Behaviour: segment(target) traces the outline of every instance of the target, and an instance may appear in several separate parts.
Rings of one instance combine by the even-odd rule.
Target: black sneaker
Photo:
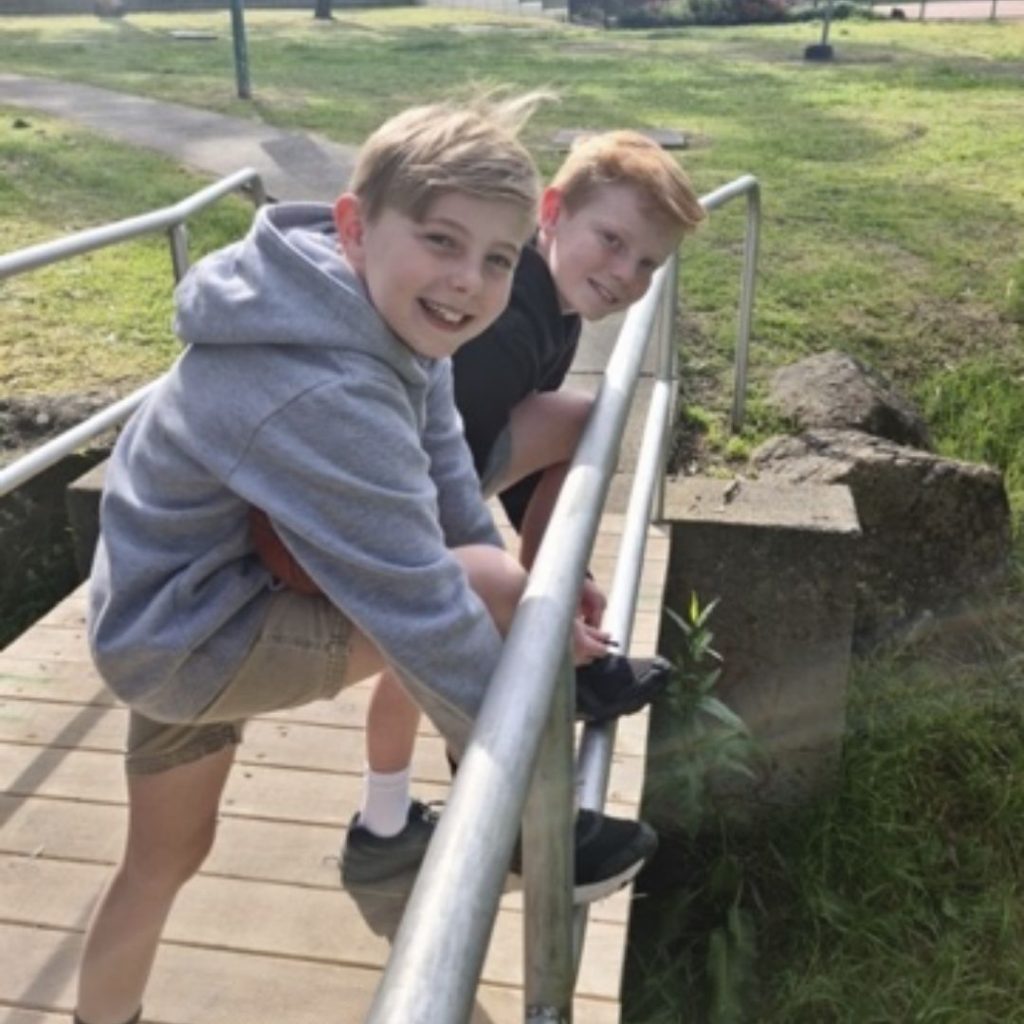
[[[596,901],[612,894],[630,882],[655,852],[658,844],[657,835],[651,827],[642,821],[612,817],[594,811],[581,809],[577,813],[575,828],[575,853],[574,902],[578,904]]]
[[[666,689],[672,668],[670,662],[660,657],[649,659],[629,659],[620,655],[610,655],[576,669],[576,719],[588,723],[596,723],[635,713],[646,706]]]
[[[340,869],[342,884],[347,887],[376,883],[398,876],[419,867],[439,818],[438,809],[415,800],[410,805],[406,826],[394,837],[381,838],[358,823],[358,814],[351,820],[342,851]]]
[[[650,826],[641,821],[612,817],[595,811],[582,809],[577,812],[574,831],[574,889],[573,900],[575,904],[590,903],[613,894],[632,880],[655,852],[658,844],[656,833]],[[517,841],[510,870],[515,874],[521,874],[521,848]]]

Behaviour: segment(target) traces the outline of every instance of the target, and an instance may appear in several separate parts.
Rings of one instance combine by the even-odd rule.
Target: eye
[[[621,244],[619,236],[614,232],[607,230],[602,230],[600,233],[602,241],[608,248],[615,249],[619,248]]]
[[[492,253],[487,258],[489,265],[503,272],[511,272],[515,265],[513,260],[508,256],[501,253]]]
[[[443,232],[427,232],[424,237],[427,242],[431,247],[444,251],[454,251],[457,247],[457,243],[454,237]]]

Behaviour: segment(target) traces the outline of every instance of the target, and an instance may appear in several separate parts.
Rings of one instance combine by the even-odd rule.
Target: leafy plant
[[[685,611],[664,610],[674,629],[670,647],[676,673],[655,722],[648,761],[648,781],[644,813],[657,823],[662,836],[662,853],[644,881],[649,890],[664,891],[664,899],[638,903],[637,917],[644,940],[640,940],[642,962],[629,976],[642,979],[631,995],[627,1019],[645,1023],[679,1019],[663,1008],[683,1005],[710,1024],[740,1024],[749,1005],[756,955],[756,932],[746,905],[747,889],[744,864],[732,849],[728,829],[716,806],[717,784],[750,775],[754,743],[744,722],[715,695],[721,672],[721,657],[714,647],[709,621],[718,600],[702,606],[694,593]]]
[[[664,613],[677,632],[670,646],[675,669],[652,744],[648,767],[654,812],[695,835],[707,817],[713,793],[711,779],[738,775],[752,776],[749,764],[753,743],[745,723],[716,696],[716,689],[721,673],[721,657],[712,645],[714,636],[708,624],[718,600],[702,606],[694,593],[683,615],[667,607]]]

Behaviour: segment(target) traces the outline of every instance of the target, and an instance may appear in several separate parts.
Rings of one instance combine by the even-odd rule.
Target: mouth
[[[597,294],[602,301],[609,305],[619,305],[619,298],[611,291],[596,280],[589,279],[588,283]]]
[[[472,317],[454,308],[438,302],[426,299],[419,299],[419,305],[431,322],[441,330],[454,331],[465,329],[472,321]]]

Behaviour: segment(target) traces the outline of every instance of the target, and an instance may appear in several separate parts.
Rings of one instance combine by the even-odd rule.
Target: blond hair
[[[581,137],[576,143],[550,183],[561,192],[563,205],[572,214],[588,202],[600,187],[611,184],[624,184],[635,188],[658,215],[666,218],[684,234],[694,230],[705,217],[705,213],[687,176],[672,157],[657,143],[636,131],[620,130]]]
[[[434,201],[446,193],[460,193],[486,200],[502,201],[520,207],[531,224],[535,222],[541,187],[538,170],[518,134],[535,109],[549,94],[537,91],[513,98],[500,98],[493,94],[479,96],[463,105],[449,101],[408,109],[388,120],[369,137],[360,149],[349,188],[359,197],[368,220],[372,221],[387,207],[421,221]]]

